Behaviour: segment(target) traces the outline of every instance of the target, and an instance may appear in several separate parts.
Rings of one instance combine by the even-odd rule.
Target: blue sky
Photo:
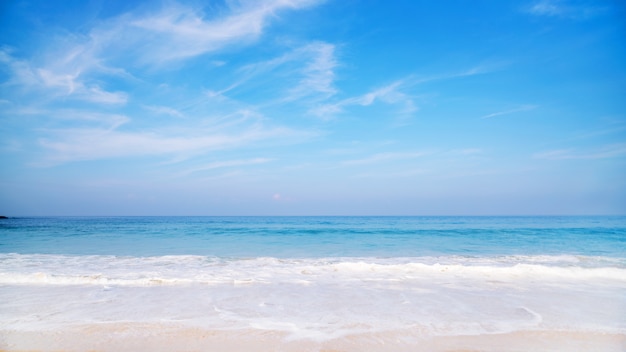
[[[278,0],[256,1],[47,1],[9,0],[0,4],[0,213],[8,215],[423,215],[626,214],[626,8],[620,1],[527,0],[513,1],[476,1]]]

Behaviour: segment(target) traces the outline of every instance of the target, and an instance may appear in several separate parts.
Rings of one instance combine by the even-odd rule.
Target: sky
[[[521,0],[517,1],[449,0],[324,0],[206,1],[7,0],[0,3],[0,215],[569,215],[626,214],[626,6],[620,0]]]

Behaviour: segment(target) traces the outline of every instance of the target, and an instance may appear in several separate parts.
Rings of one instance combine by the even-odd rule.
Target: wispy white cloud
[[[386,153],[377,153],[365,158],[359,159],[348,160],[341,163],[344,165],[361,165],[377,163],[395,160],[402,160],[419,158],[430,154],[426,152],[388,152]]]
[[[16,105],[10,107],[4,111],[7,115],[20,116],[28,116],[33,119],[37,117],[45,117],[49,121],[53,120],[63,125],[73,125],[88,126],[91,128],[100,128],[108,130],[115,129],[132,121],[127,115],[120,113],[102,112],[94,110],[89,110],[70,108],[46,108]],[[37,130],[42,131],[39,125]],[[50,123],[46,123],[45,125],[50,125]]]
[[[303,78],[301,79],[300,83],[294,90],[295,95],[305,95],[312,91],[325,94],[327,96],[331,96],[335,94],[337,90],[333,85],[335,77],[334,69],[337,67],[337,61],[335,57],[335,46],[328,43],[316,42],[301,49],[304,55],[310,56],[311,58],[302,71]]]
[[[128,100],[128,94],[118,91],[113,92],[104,90],[97,83],[88,83],[80,78],[80,71],[73,72],[69,72],[63,67],[56,67],[38,68],[31,63],[25,60],[19,60],[11,56],[7,50],[0,50],[0,62],[9,67],[10,78],[2,85],[25,91],[31,94],[43,94],[43,97],[50,99],[62,97],[104,104],[125,104]]]
[[[168,2],[156,12],[146,13],[128,13],[102,22],[84,34],[70,34],[64,37],[53,39],[54,43],[46,47],[37,58],[15,59],[7,48],[0,49],[0,63],[9,67],[11,77],[4,85],[25,89],[38,94],[46,92],[52,99],[58,97],[72,98],[102,104],[125,104],[129,99],[128,93],[107,89],[98,77],[116,76],[126,79],[136,79],[126,70],[132,67],[150,66],[162,68],[173,61],[179,61],[219,50],[232,45],[240,46],[253,41],[261,36],[266,25],[280,11],[290,9],[300,9],[317,4],[319,0],[273,0],[261,2],[251,1],[227,2],[228,7],[218,16],[207,15],[201,9]],[[330,90],[329,86],[314,73],[315,69],[324,70],[324,57],[319,55],[321,62],[311,65],[308,85],[317,84],[317,89]]]
[[[41,81],[34,69],[25,61],[14,58],[9,48],[0,48],[0,63],[7,67],[9,72],[9,77],[2,85],[10,87],[24,85],[29,86],[40,85]]]
[[[205,13],[198,9],[168,1],[155,12],[132,12],[102,21],[83,33],[58,34],[34,56],[18,58],[9,48],[0,48],[0,65],[5,67],[9,77],[2,84],[3,90],[11,93],[2,109],[16,115],[28,114],[48,123],[34,131],[45,155],[34,163],[45,166],[77,161],[127,157],[156,156],[179,160],[220,150],[244,147],[260,142],[277,143],[306,140],[316,133],[272,125],[255,104],[230,99],[224,95],[238,86],[237,82],[223,91],[215,92],[200,88],[195,92],[171,85],[142,81],[183,64],[184,60],[203,54],[214,53],[227,47],[247,45],[261,37],[267,24],[281,11],[300,9],[317,4],[320,0],[272,0],[263,2],[251,1],[226,2],[216,13]],[[272,64],[279,66],[288,62],[295,63],[298,84],[288,86],[294,91],[285,90],[286,94],[317,95],[334,94],[335,46],[329,43],[312,42],[293,50]],[[136,108],[183,119],[167,122],[166,126],[154,127]],[[133,83],[152,84],[158,89],[139,89],[136,97],[125,88]],[[212,60],[214,67],[228,66],[222,61]],[[176,108],[166,106],[176,99]]]
[[[177,5],[166,6],[158,13],[132,19],[124,24],[126,30],[135,28],[135,39],[157,37],[159,40],[152,40],[140,46],[142,62],[162,64],[170,61],[183,59],[218,50],[228,45],[240,45],[245,42],[257,39],[262,33],[267,21],[279,11],[286,9],[298,9],[313,5],[319,1],[305,0],[273,0],[260,2],[246,1],[237,3],[231,2],[230,15],[213,20],[207,19],[205,14],[199,10]],[[143,43],[137,39],[137,44]]]
[[[336,57],[336,46],[326,42],[315,41],[290,50],[284,54],[269,60],[248,64],[236,70],[240,76],[235,83],[224,89],[214,92],[218,96],[236,89],[252,80],[263,80],[272,85],[272,90],[280,93],[273,103],[265,104],[282,104],[297,101],[303,104],[303,98],[307,102],[327,99],[338,92],[334,85],[335,77],[335,70],[338,65],[338,61]],[[276,75],[282,78],[280,82],[275,81]]]
[[[71,127],[55,128],[40,128],[37,133],[41,136],[38,140],[44,155],[38,158],[32,165],[48,167],[71,162],[117,158],[128,158],[149,156],[181,162],[188,159],[218,151],[249,147],[258,143],[282,144],[299,142],[315,137],[315,132],[294,129],[278,126],[267,126],[263,119],[252,112],[241,111],[227,118],[208,119],[200,123],[192,120],[177,120],[175,124],[167,124],[147,129],[134,129],[131,118],[120,114],[102,113],[70,109],[37,111],[37,114],[51,114],[53,119],[72,121]],[[214,163],[213,167],[226,166]],[[65,127],[71,125],[64,122]]]
[[[319,104],[310,109],[309,113],[323,119],[330,119],[335,115],[344,112],[351,106],[369,106],[378,103],[382,103],[394,106],[398,108],[394,115],[408,117],[420,109],[416,102],[416,96],[412,91],[416,86],[430,82],[460,78],[483,74],[491,72],[492,68],[483,65],[473,67],[464,71],[435,75],[424,77],[418,77],[414,75],[409,75],[401,79],[358,96],[350,97],[339,101]]]
[[[622,133],[626,130],[626,122],[621,122],[623,121],[619,120],[618,121],[611,123],[606,127],[601,129],[593,130],[589,130],[587,129],[570,138],[569,140],[574,140],[589,139]]]
[[[463,70],[424,76],[418,76],[414,75],[407,78],[406,81],[407,86],[414,86],[430,82],[442,81],[479,75],[486,74],[502,68],[508,64],[505,62],[496,62],[498,63],[484,64],[480,64]]]
[[[562,5],[558,1],[550,0],[543,0],[538,2],[537,2],[530,6],[528,10],[531,14],[538,15],[543,15],[552,16],[561,15],[565,11]]]
[[[483,150],[479,148],[467,148],[463,149],[459,149],[450,151],[455,154],[466,155],[475,155],[482,154],[483,152]]]
[[[384,172],[386,171],[376,172],[360,173],[354,176],[356,178],[382,179],[385,178],[393,178],[395,179],[400,178],[413,177],[419,175],[425,174],[430,172],[430,170],[424,169],[411,169],[407,170],[394,172],[390,171]]]
[[[218,161],[192,168],[181,173],[183,175],[187,175],[198,172],[211,170],[223,168],[228,168],[253,165],[264,164],[272,161],[274,159],[268,158],[254,158],[252,159],[242,159],[236,160]]]
[[[617,143],[615,144],[608,145],[592,150],[585,150],[585,151],[570,149],[553,150],[541,152],[534,155],[534,158],[541,159],[555,160],[578,159],[602,159],[622,157],[626,157],[626,143]]]
[[[521,106],[511,109],[500,111],[482,116],[481,119],[487,119],[499,116],[507,115],[516,113],[521,112],[533,110],[537,108],[539,106],[535,105],[521,105]]]
[[[526,12],[536,16],[561,17],[575,19],[586,19],[594,16],[604,11],[605,8],[589,4],[588,2],[557,0],[541,0],[531,3],[525,10]]]
[[[402,91],[406,85],[404,79],[376,89],[362,95],[341,100],[337,102],[322,104],[312,108],[309,112],[314,115],[324,119],[330,118],[334,114],[343,112],[347,107],[354,106],[369,106],[379,102],[391,105],[401,106],[401,113],[410,114],[418,110],[416,105],[412,96]]]
[[[102,89],[99,86],[95,85],[85,89],[81,89],[81,92],[77,96],[82,99],[96,103],[111,104],[125,104],[128,100],[128,93],[118,91],[114,92],[109,92]]]
[[[106,113],[73,109],[56,109],[58,110],[40,111],[37,114],[45,114],[57,120],[68,120],[79,121],[84,125],[88,124],[92,127],[101,128],[107,130],[114,130],[125,124],[129,123],[132,120],[127,116],[122,114]]]
[[[252,127],[237,133],[216,132],[211,130],[197,128],[177,131],[173,133],[163,130],[135,132],[116,129],[94,128],[79,128],[50,130],[45,138],[40,139],[40,144],[46,151],[47,157],[37,164],[41,166],[51,166],[69,162],[123,157],[184,155],[188,156],[209,153],[215,151],[246,146],[256,142],[277,139],[283,140],[309,137],[306,133],[285,128],[270,128]]]
[[[402,93],[397,89],[402,85],[403,81],[398,81],[391,84],[375,90],[365,94],[359,97],[348,99],[344,101],[344,105],[349,105],[354,104],[364,106],[368,106],[372,104],[376,101],[382,101],[388,103],[396,103],[397,101],[405,99],[406,95]]]
[[[77,74],[56,74],[46,69],[36,69],[36,77],[40,79],[36,82],[45,86],[50,87],[59,87],[64,90],[65,90],[67,95],[74,93],[78,85],[76,81]]]
[[[168,115],[173,117],[180,118],[184,117],[184,115],[179,111],[173,108],[164,106],[144,106],[144,108],[148,110],[157,114]]]

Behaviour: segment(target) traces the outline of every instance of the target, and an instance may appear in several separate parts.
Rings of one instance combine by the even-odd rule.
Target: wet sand
[[[511,333],[467,336],[423,336],[412,330],[353,335],[324,341],[302,340],[290,340],[283,333],[263,330],[243,330],[221,331],[175,326],[168,324],[126,324],[113,323],[70,327],[62,330],[22,331],[6,329],[0,330],[0,351],[22,352],[29,351],[100,351],[104,352],[145,351],[161,352],[170,351],[283,351],[287,352],[324,351],[328,352],[349,351],[393,352],[410,351],[448,352],[491,351],[506,352],[521,351],[576,351],[615,352],[626,351],[626,335],[594,332],[549,331],[520,331]]]

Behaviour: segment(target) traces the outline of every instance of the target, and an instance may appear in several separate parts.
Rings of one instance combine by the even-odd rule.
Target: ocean
[[[626,217],[545,217],[25,217],[0,220],[0,350],[81,351],[173,351],[454,351],[626,351]]]

